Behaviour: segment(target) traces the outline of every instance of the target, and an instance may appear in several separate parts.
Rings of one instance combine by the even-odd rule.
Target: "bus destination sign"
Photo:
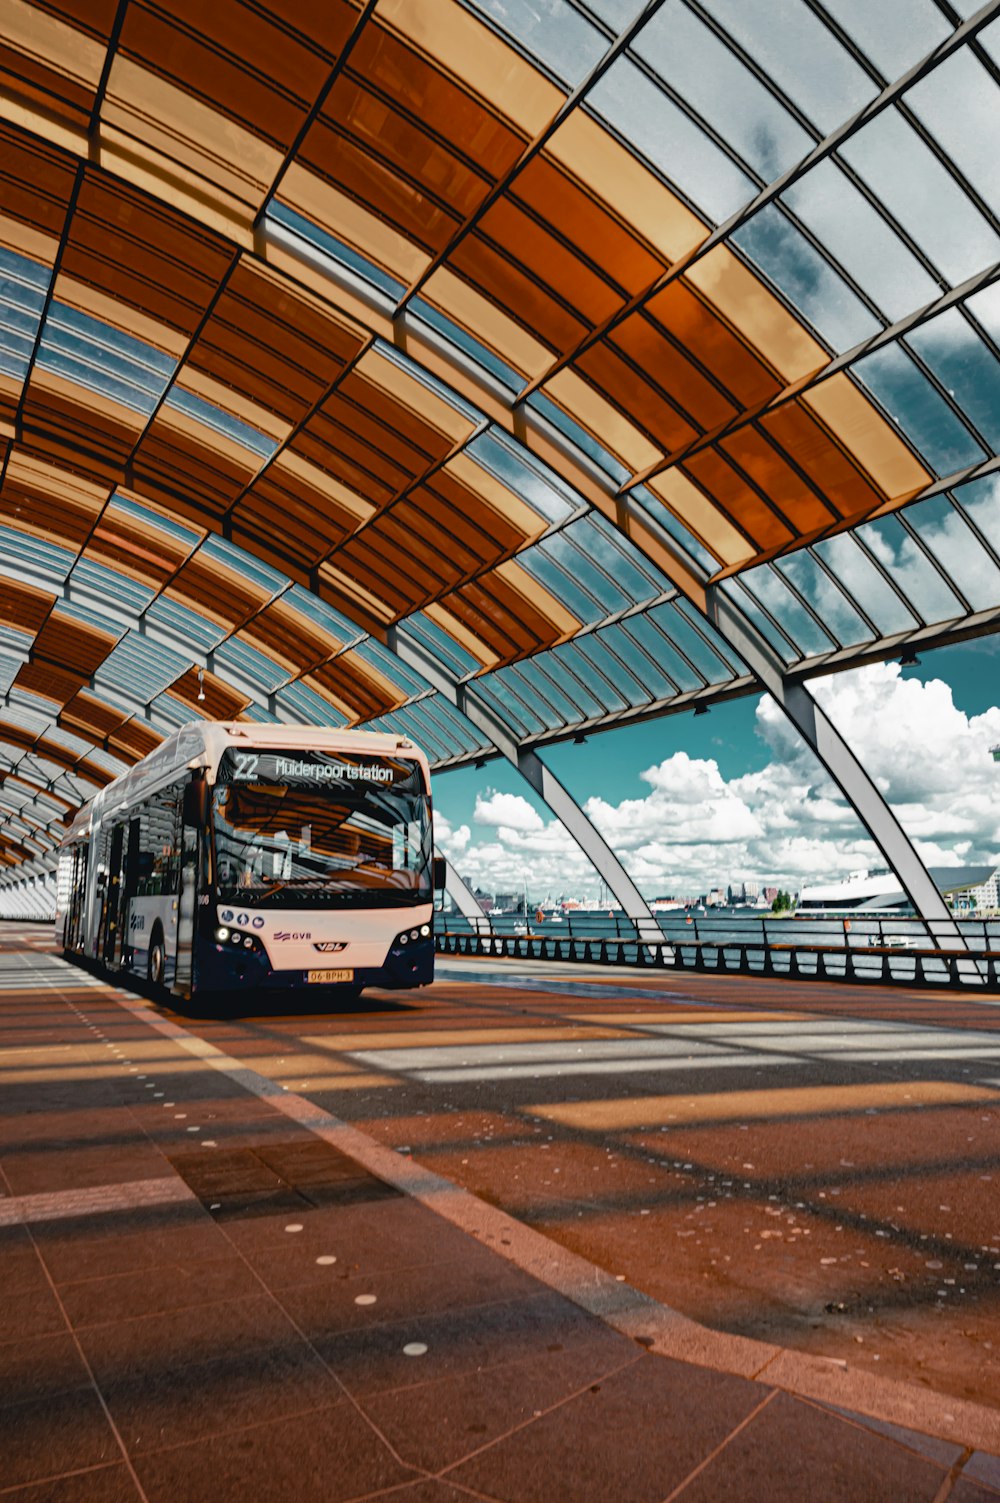
[[[248,782],[303,787],[326,785],[381,787],[399,786],[419,775],[418,765],[408,760],[379,757],[346,757],[340,754],[309,751],[292,753],[230,749],[223,756],[217,777],[220,782]]]

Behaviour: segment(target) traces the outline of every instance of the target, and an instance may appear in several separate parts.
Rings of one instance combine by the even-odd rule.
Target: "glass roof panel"
[[[725,682],[733,677],[742,676],[747,670],[734,650],[726,644],[710,622],[699,616],[686,600],[679,598],[676,602],[653,608],[650,613],[652,617],[709,683]]]
[[[802,656],[787,639],[775,620],[764,610],[755,597],[744,587],[739,578],[731,577],[721,582],[720,589],[737,609],[753,624],[765,642],[769,644],[787,666],[796,662]]]
[[[627,672],[620,660],[613,656],[605,643],[597,632],[576,639],[575,644],[582,660],[593,665],[593,669],[603,675],[603,682],[595,688],[606,698],[610,698],[615,708],[631,707],[648,702],[649,696],[644,685]]]
[[[640,33],[631,50],[646,60],[737,153],[762,182],[769,182],[807,154],[816,142],[720,38],[681,4],[663,5]]]
[[[670,699],[676,694],[676,685],[662,668],[662,654],[652,655],[645,651],[634,628],[640,617],[631,617],[625,622],[618,622],[603,628],[597,634],[602,642],[622,660],[635,680],[645,688],[650,699]]]
[[[421,611],[409,617],[399,628],[400,637],[411,636],[433,655],[453,677],[460,679],[479,670],[482,664]]]
[[[176,518],[166,516],[116,491],[112,499],[112,504],[126,514],[140,521],[147,526],[155,528],[192,546],[203,537],[203,533],[185,525]]]
[[[950,33],[951,28],[933,0],[880,0],[877,5],[868,0],[824,0],[824,8],[843,28],[876,66],[888,82],[894,81],[925,56]]]
[[[951,55],[907,91],[903,101],[931,131],[970,183],[996,213],[1000,208],[1000,154],[997,149],[997,121],[1000,116],[1000,89],[968,47],[963,47]]]
[[[397,655],[386,650],[375,640],[370,638],[356,645],[355,650],[357,657],[369,663],[408,696],[419,695],[426,692],[429,687],[428,681],[407,665],[402,662]]]
[[[636,18],[648,0],[585,0],[586,8],[598,17],[614,30],[616,34],[621,34]]]
[[[780,202],[786,203],[857,283],[893,322],[934,300],[940,293],[939,286],[891,227],[854,185],[835,162],[828,160],[819,163],[783,194]]]
[[[775,567],[791,581],[820,617],[826,629],[841,645],[858,644],[872,639],[872,632],[845,594],[821,566],[810,550],[802,549],[777,560]]]
[[[390,298],[394,304],[405,291],[404,284],[388,274],[384,270],[283,203],[275,200],[269,205],[265,218],[270,224],[308,244],[316,260],[326,260],[330,271],[347,270]]]
[[[562,690],[567,702],[577,707],[568,720],[593,718],[604,713],[604,706],[585,679],[580,679],[572,670],[574,666],[579,667],[578,656],[570,650],[573,644],[566,644],[541,654],[529,661],[537,664],[544,672],[546,679],[551,681]]]
[[[803,0],[704,0],[706,9],[716,16],[735,40],[762,66],[765,72],[825,135],[856,113],[879,92],[878,87]]]
[[[665,676],[671,680],[679,692],[693,692],[703,686],[703,681],[688,662],[654,622],[648,613],[629,618],[627,625],[628,632],[644,649],[648,657],[658,663]]]
[[[819,655],[830,651],[835,644],[810,615],[796,597],[783,577],[766,564],[748,571],[740,576],[741,583],[777,621],[783,632],[797,648],[799,655]]]
[[[718,561],[661,500],[644,486],[637,486],[629,494],[633,501],[655,521],[693,562],[709,573],[714,573],[718,566]]]
[[[627,57],[619,57],[587,95],[587,104],[616,130],[695,206],[718,225],[754,195],[754,182],[686,114]]]
[[[881,112],[838,150],[840,155],[860,174],[949,282],[956,285],[1000,259],[1000,237],[979,212],[949,172],[894,107]]]
[[[945,496],[935,496],[909,508],[906,514],[908,521],[934,556],[939,560],[974,611],[1000,607],[1000,569],[970,530],[961,514]],[[975,511],[970,508],[970,514],[976,521]]]
[[[161,596],[149,606],[146,612],[147,619],[161,627],[180,641],[190,644],[195,651],[206,653],[215,647],[226,634],[223,628],[201,617],[180,603]]]
[[[861,528],[858,534],[877,561],[892,577],[893,581],[911,603],[916,613],[926,622],[949,619],[964,614],[964,607],[896,515],[890,515],[872,522]],[[907,520],[912,523],[920,506],[907,512]]]
[[[772,204],[765,207],[732,236],[734,243],[749,256],[793,306],[802,314],[837,353],[847,350],[878,332],[882,326],[846,283],[777,206]]]
[[[956,489],[954,493],[954,499],[962,511],[968,516],[996,554],[1000,557],[1000,476],[992,474],[970,482]]]
[[[462,749],[454,744],[428,716],[413,713],[422,706],[422,701],[420,706],[409,706],[403,707],[365,723],[365,728],[394,735],[402,735],[414,741],[427,755],[432,764],[438,761],[459,755]]]
[[[995,63],[1000,64],[1000,20],[996,20],[979,32],[978,37],[979,43],[988,53]]]
[[[469,441],[464,452],[473,458],[548,521],[555,523],[563,520],[580,506],[580,500],[550,469],[516,446],[499,430],[491,428]]]
[[[566,0],[465,0],[518,43],[561,82],[572,87],[587,75],[600,59],[609,45],[607,39]]]
[[[82,556],[74,566],[71,576],[71,588],[81,588],[110,600],[131,616],[141,615],[156,593],[151,587]]]
[[[519,714],[533,716],[536,727],[551,731],[560,728],[564,722],[559,712],[536,686],[537,682],[522,673],[518,664],[499,669],[495,675],[491,675],[491,687],[495,693],[498,688],[517,697]]]
[[[957,309],[950,309],[912,331],[906,340],[938,379],[995,453],[1000,449],[1000,363]]]
[[[513,734],[520,737],[529,734],[537,734],[545,729],[544,722],[530,713],[494,673],[475,680],[474,697],[479,698],[496,716],[503,725],[510,728]]]
[[[299,612],[313,621],[327,633],[347,646],[363,639],[366,634],[355,623],[351,622],[327,603],[298,585],[293,585],[284,598]]]
[[[21,381],[26,375],[51,276],[50,268],[0,246],[0,371]]]
[[[573,724],[581,718],[579,699],[573,700],[553,675],[546,671],[548,664],[543,667],[537,659],[526,659],[517,665],[519,675],[536,689],[552,708],[556,716],[567,724]],[[565,674],[562,678],[565,683]]]
[[[289,585],[288,578],[218,535],[212,534],[205,539],[199,556],[217,560],[233,571],[276,595]]]
[[[603,677],[596,673],[590,660],[582,655],[579,647],[582,639],[578,638],[552,650],[551,655],[553,662],[550,667],[548,654],[544,660],[544,666],[556,677],[561,666],[572,677],[567,680],[567,691],[579,704],[582,693],[574,688],[578,682],[583,690],[592,699],[593,707],[589,712],[589,716],[603,716],[611,709],[624,707],[624,701],[614,693]]]
[[[107,684],[141,703],[148,703],[182,676],[190,666],[190,660],[164,646],[134,632],[125,635],[93,675],[95,686]]]
[[[407,306],[406,318],[424,322],[437,334],[453,345],[461,355],[496,379],[510,392],[517,393],[524,386],[524,377],[464,329],[419,296],[412,299]]]
[[[146,416],[152,414],[176,368],[176,362],[148,344],[73,308],[54,301],[45,320],[38,356],[39,365],[112,399]]]
[[[208,429],[215,431],[263,459],[268,459],[275,453],[278,446],[273,438],[195,394],[175,386],[165,400],[164,406],[179,411]]]
[[[901,346],[893,345],[877,351],[858,362],[853,368],[854,373],[868,388],[906,435],[928,465],[941,477],[985,458],[984,451]]]
[[[919,623],[851,535],[843,533],[816,543],[815,551],[872,622],[882,637],[914,629]]]
[[[995,344],[1000,345],[1000,281],[995,281],[968,299],[964,305],[969,313],[973,315],[993,340]]]
[[[16,656],[0,650],[0,687],[5,694],[9,690],[14,679],[24,663],[24,659],[21,655]]]
[[[589,433],[569,416],[543,392],[535,391],[527,400],[527,407],[543,417],[578,449],[594,465],[619,484],[631,477],[628,469],[616,459]]]
[[[214,651],[215,664],[224,668],[243,685],[265,695],[274,691],[289,678],[288,670],[275,662],[250,644],[234,637],[220,644]]]
[[[0,558],[13,565],[21,576],[25,571],[46,576],[52,583],[64,581],[73,565],[76,555],[67,549],[17,529],[0,525]]]
[[[466,716],[448,701],[442,693],[436,693],[407,707],[415,722],[422,723],[428,721],[433,724],[437,731],[453,745],[456,753],[478,751],[491,744],[488,738],[470,722]]]
[[[282,718],[291,723],[301,722],[318,725],[340,726],[346,724],[346,717],[334,706],[309,686],[300,682],[295,682],[280,690],[276,696],[275,702]]]

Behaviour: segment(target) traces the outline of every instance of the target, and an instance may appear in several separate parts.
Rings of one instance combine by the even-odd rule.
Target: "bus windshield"
[[[432,901],[430,801],[419,765],[403,759],[315,753],[253,753],[240,751],[224,755],[212,801],[217,895],[219,902],[259,907],[408,906]]]

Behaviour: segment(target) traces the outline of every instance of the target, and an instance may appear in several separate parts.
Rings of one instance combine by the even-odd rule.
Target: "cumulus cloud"
[[[518,795],[488,789],[485,794],[477,794],[474,818],[476,823],[488,826],[501,827],[513,833],[541,831],[544,827],[542,819],[528,800]]]
[[[616,798],[607,785],[593,791],[584,808],[647,896],[670,892],[685,898],[742,877],[788,887],[881,863],[879,854],[838,791],[772,699],[763,695],[757,706],[756,729],[772,756],[765,768],[726,780],[715,760],[678,752],[640,773],[641,785]],[[950,688],[939,680],[904,679],[897,664],[877,664],[814,683],[814,692],[826,714],[848,740],[930,865],[985,864],[1000,861],[999,771],[988,750],[1000,741],[1000,707],[970,718],[954,704]],[[518,890],[526,880],[531,895],[597,892],[597,876],[557,820],[543,820],[525,798],[488,789],[477,800],[473,828],[450,832],[462,870],[487,889]]]

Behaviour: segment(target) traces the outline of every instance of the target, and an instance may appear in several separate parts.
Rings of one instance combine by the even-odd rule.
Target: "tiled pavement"
[[[60,1503],[261,1498],[273,1503],[395,1498],[401,1503],[445,1503],[470,1498],[549,1503],[802,1499],[998,1503],[1000,1471],[985,1409],[956,1406],[949,1423],[905,1430],[804,1395],[799,1387],[661,1355],[656,1333],[671,1313],[620,1297],[608,1278],[460,1191],[454,1209],[447,1185],[154,1016],[147,1007],[24,945],[7,929],[0,981],[0,1499]],[[597,1298],[567,1296],[589,1278],[606,1294],[607,1320]]]

